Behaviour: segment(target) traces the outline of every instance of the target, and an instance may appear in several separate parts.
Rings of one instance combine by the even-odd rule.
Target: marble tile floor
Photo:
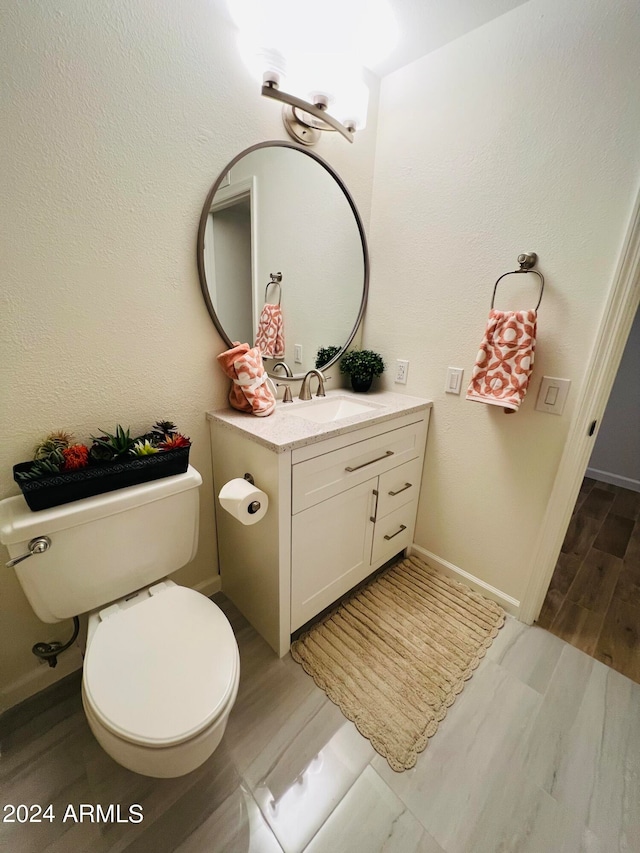
[[[238,697],[222,745],[202,767],[184,778],[157,781],[128,772],[107,757],[92,737],[82,712],[77,678],[71,677],[57,692],[57,702],[48,696],[0,719],[0,786],[2,803],[53,805],[54,820],[40,823],[0,823],[0,849],[9,853],[219,853],[290,853],[294,851],[348,853],[604,853],[640,851],[640,686],[546,631],[509,619],[413,769],[396,774],[288,655],[280,661],[226,599],[217,597],[234,626],[241,653],[242,678]],[[119,804],[122,821],[128,819],[130,804],[141,804],[144,817],[142,823],[62,820],[68,805]]]
[[[583,482],[555,570],[537,624],[640,684],[640,493],[586,478]]]

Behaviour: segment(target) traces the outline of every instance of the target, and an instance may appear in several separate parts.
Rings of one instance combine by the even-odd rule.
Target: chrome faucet
[[[319,369],[312,369],[307,372],[302,382],[299,395],[299,399],[304,401],[311,400],[312,397],[310,387],[311,378],[315,375],[318,379],[318,388],[316,396],[321,397],[326,396],[324,386],[324,382],[325,378]]]
[[[293,374],[288,364],[284,361],[279,361],[271,368],[272,372],[276,372],[276,368],[284,368],[286,378],[293,378]]]

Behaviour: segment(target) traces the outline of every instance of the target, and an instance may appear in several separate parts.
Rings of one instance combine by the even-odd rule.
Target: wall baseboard
[[[463,583],[490,599],[495,601],[502,606],[507,613],[517,618],[520,610],[520,602],[498,589],[490,585],[462,569],[419,546],[412,544],[409,549],[409,553],[418,556],[434,568],[439,570],[445,575]]]
[[[220,574],[216,574],[207,578],[195,585],[194,589],[199,592],[208,597],[210,597],[216,593],[222,591]]]
[[[19,678],[3,687],[0,691],[0,712],[3,712],[45,689],[83,666],[83,657],[79,647],[75,645],[60,655],[56,668],[51,668],[45,662],[41,663],[34,658],[34,667]]]
[[[589,478],[602,482],[637,492],[640,492],[640,481],[612,473],[591,468],[587,468],[585,474]]]

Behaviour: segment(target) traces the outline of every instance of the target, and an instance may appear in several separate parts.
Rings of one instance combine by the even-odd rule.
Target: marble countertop
[[[329,390],[325,398],[318,398],[305,402],[285,403],[278,401],[275,412],[269,416],[261,418],[229,408],[207,412],[207,418],[227,428],[240,431],[248,438],[257,442],[276,452],[282,452],[314,443],[328,438],[357,430],[364,426],[379,424],[397,417],[430,408],[432,404],[430,400],[387,391],[379,391],[357,394],[345,389]],[[326,423],[318,423],[288,414],[287,407],[300,413],[303,407],[313,407],[314,403],[341,397],[372,406],[371,411]]]

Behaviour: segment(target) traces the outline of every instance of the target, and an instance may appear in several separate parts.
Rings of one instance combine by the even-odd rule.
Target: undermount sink
[[[367,413],[380,408],[378,405],[357,401],[347,397],[334,397],[329,399],[318,398],[299,404],[284,404],[281,410],[288,415],[321,424],[332,422]]]

